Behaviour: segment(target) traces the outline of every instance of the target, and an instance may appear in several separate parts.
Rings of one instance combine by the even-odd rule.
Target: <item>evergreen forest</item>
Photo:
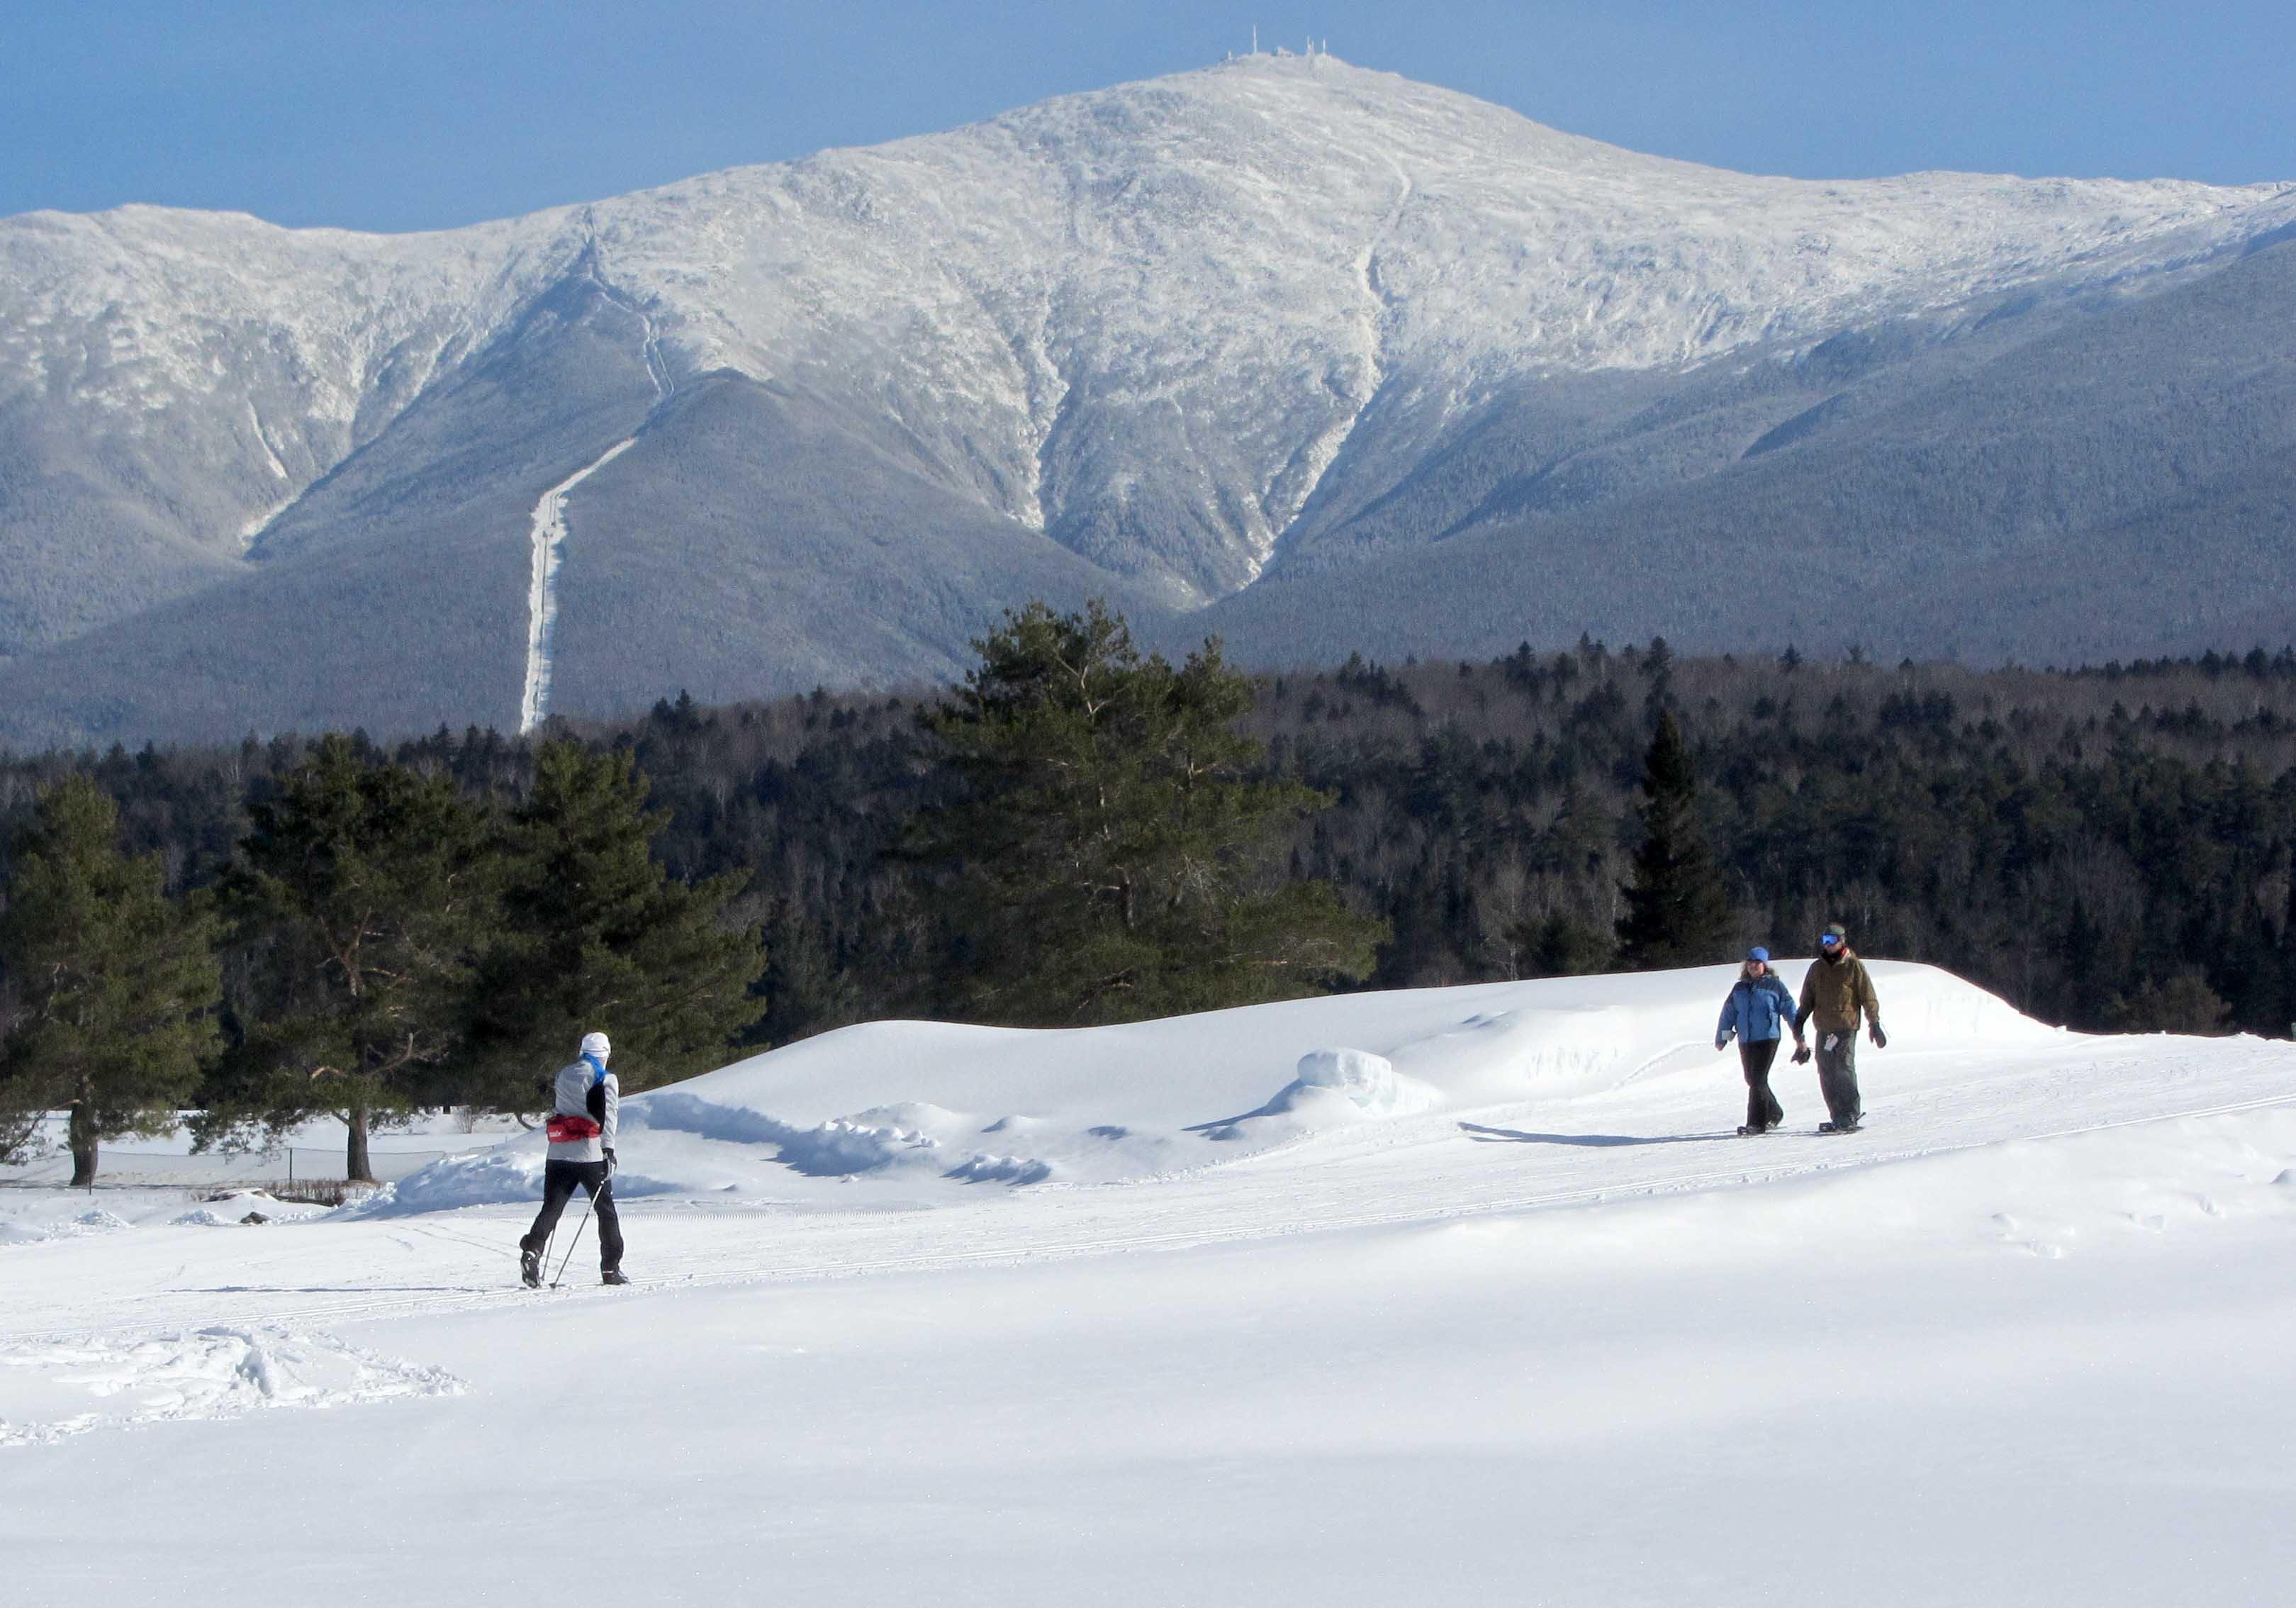
[[[238,1143],[319,1110],[381,1121],[419,1103],[527,1111],[584,1021],[606,1019],[631,1088],[858,1021],[898,1014],[1065,1026],[1341,989],[1414,987],[1734,959],[1752,942],[1796,956],[1837,919],[1864,955],[1941,964],[2045,1020],[2085,1030],[2291,1033],[2296,1014],[2296,660],[2290,651],[2058,670],[1673,655],[1663,644],[1516,652],[1493,661],[1371,663],[1246,677],[1210,645],[1178,667],[1134,650],[1120,619],[1032,609],[1010,616],[964,686],[707,708],[682,695],[627,722],[554,724],[533,741],[477,728],[381,745],[358,734],[250,739],[234,748],[0,756],[0,1114],[86,1104],[94,1136],[134,1130],[137,1106],[202,1106],[211,1143]],[[160,968],[196,1011],[115,999],[120,970]],[[103,1095],[111,1066],[149,1095]]]

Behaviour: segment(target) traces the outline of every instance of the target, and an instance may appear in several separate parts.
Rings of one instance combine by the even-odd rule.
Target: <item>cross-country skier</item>
[[[1857,1132],[1864,1112],[1856,1072],[1856,1035],[1862,1014],[1874,1046],[1886,1048],[1887,1039],[1879,1019],[1879,999],[1866,969],[1847,943],[1846,930],[1838,923],[1827,926],[1820,939],[1820,956],[1807,972],[1793,1023],[1798,1039],[1806,1022],[1816,1018],[1816,1058],[1821,1090],[1833,1120],[1820,1126],[1819,1132]],[[1795,1054],[1797,1062],[1808,1057],[1808,1045]]]
[[[542,1252],[576,1188],[588,1192],[597,1220],[603,1282],[611,1285],[628,1283],[619,1268],[624,1248],[610,1182],[616,1162],[619,1095],[618,1080],[606,1068],[611,1049],[606,1033],[594,1031],[584,1036],[578,1060],[558,1071],[554,1081],[554,1109],[546,1124],[548,1158],[545,1166],[544,1203],[529,1233],[520,1241],[521,1276],[529,1288],[540,1285]]]
[[[1716,1041],[1717,1052],[1726,1050],[1733,1036],[1738,1040],[1742,1071],[1749,1092],[1746,1123],[1738,1129],[1740,1135],[1759,1135],[1777,1127],[1784,1120],[1784,1111],[1769,1086],[1768,1078],[1784,1029],[1793,1022],[1796,1006],[1793,997],[1770,969],[1768,950],[1759,945],[1751,949],[1722,1008]],[[1803,1046],[1796,1030],[1798,1049]]]

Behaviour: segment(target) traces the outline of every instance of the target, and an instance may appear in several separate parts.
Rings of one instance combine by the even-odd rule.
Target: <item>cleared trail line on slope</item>
[[[582,482],[636,444],[635,435],[616,444],[591,463],[543,494],[533,513],[530,537],[532,546],[529,593],[529,625],[519,731],[530,734],[546,716],[553,676],[554,637],[558,611],[555,581],[563,561],[562,548],[567,534],[565,507],[567,496]]]
[[[554,636],[558,613],[556,580],[563,563],[563,546],[567,537],[566,502],[576,487],[636,444],[635,435],[616,444],[584,468],[543,494],[535,508],[530,525],[531,559],[529,636],[519,728],[521,734],[534,731],[547,715],[554,668]],[[656,392],[656,407],[668,398],[673,388],[652,316],[628,295],[606,283],[592,266],[585,273],[604,299],[639,320],[643,358]]]

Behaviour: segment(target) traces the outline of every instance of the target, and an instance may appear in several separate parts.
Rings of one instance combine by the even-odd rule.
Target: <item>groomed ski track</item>
[[[988,1190],[958,1206],[908,1209],[890,1202],[840,1211],[753,1200],[720,1207],[704,1200],[631,1198],[621,1206],[638,1291],[531,1292],[517,1287],[514,1243],[531,1208],[482,1208],[395,1218],[275,1226],[258,1255],[236,1232],[170,1243],[163,1260],[135,1268],[136,1248],[122,1242],[27,1246],[9,1253],[14,1268],[121,1258],[103,1290],[50,1301],[51,1280],[30,1276],[0,1322],[0,1343],[154,1333],[217,1323],[308,1329],[540,1300],[641,1299],[649,1289],[759,1284],[1173,1251],[1342,1230],[1378,1229],[1768,1185],[2145,1124],[2221,1118],[2296,1103],[2296,1052],[2277,1042],[2066,1038],[2060,1045],[1997,1059],[1974,1051],[1872,1053],[1863,1067],[1869,1126],[1853,1136],[1817,1136],[1815,1090],[1787,1083],[1788,1128],[1753,1139],[1734,1135],[1742,1094],[1734,1054],[1593,1095],[1436,1113],[1313,1136],[1226,1164],[1134,1183]],[[644,1178],[644,1131],[624,1139],[626,1177]]]

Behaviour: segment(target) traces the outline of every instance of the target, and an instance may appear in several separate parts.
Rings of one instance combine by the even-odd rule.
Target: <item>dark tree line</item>
[[[117,848],[190,916],[220,923],[224,1051],[204,1089],[223,1123],[282,1109],[279,1078],[300,1078],[313,1109],[357,1110],[353,1080],[393,1062],[381,1114],[411,1102],[512,1104],[591,1000],[635,1001],[637,979],[689,975],[715,939],[737,934],[754,967],[709,1031],[758,1047],[893,1013],[1046,1023],[1115,1019],[1337,986],[1417,986],[1728,958],[1751,941],[1800,953],[1827,920],[1846,922],[1864,953],[1941,964],[2046,1019],[2088,1030],[2290,1032],[2296,1000],[2296,655],[2287,651],[2069,671],[1674,657],[1664,646],[1517,652],[1492,662],[1368,664],[1242,680],[1210,650],[1178,668],[1134,653],[1119,620],[1029,611],[989,639],[965,689],[910,697],[825,695],[710,710],[681,696],[629,724],[554,727],[555,749],[473,729],[381,748],[359,737],[0,759],[0,873],[14,910],[40,796],[78,775],[117,810]],[[404,774],[372,808],[434,820],[394,885],[451,886],[461,854],[483,864],[475,938],[375,931],[451,958],[429,984],[465,1003],[430,1046],[352,981],[356,963],[283,915],[324,902],[290,828],[298,790],[327,767]],[[668,1076],[723,1052],[698,1040],[654,1059]],[[21,1019],[27,978],[11,972],[0,1005]],[[1238,961],[1209,979],[1187,963],[1206,954]]]
[[[371,1129],[423,1104],[531,1108],[537,1069],[568,1058],[583,1026],[608,1015],[643,1084],[714,1064],[734,1032],[754,1014],[748,990],[761,964],[755,930],[723,917],[731,880],[691,885],[666,876],[647,849],[656,825],[627,751],[543,743],[516,798],[471,789],[419,748],[397,759],[357,739],[331,734],[308,747],[276,746],[229,797],[224,767],[198,761],[177,774],[156,754],[127,768],[101,764],[30,788],[10,840],[6,906],[0,913],[0,1160],[27,1142],[36,1112],[66,1110],[76,1183],[93,1181],[102,1138],[173,1128],[178,1109],[197,1106],[194,1133],[202,1144],[249,1142],[324,1114],[346,1124],[346,1177],[368,1180]],[[227,849],[166,832],[170,822],[231,822]],[[107,771],[137,806],[126,814],[163,841],[144,848],[104,787]],[[168,867],[192,868],[170,897]]]
[[[631,733],[512,748],[492,734],[440,734],[387,754],[357,736],[242,747],[236,755],[52,756],[9,769],[13,833],[0,934],[0,1160],[22,1141],[30,1112],[68,1108],[78,1177],[92,1179],[101,1136],[168,1125],[187,1100],[202,1144],[255,1142],[320,1114],[346,1124],[348,1177],[368,1178],[371,1130],[423,1104],[531,1110],[541,1080],[589,1028],[609,1029],[627,1089],[720,1064],[741,1041],[775,1036],[767,989],[855,1009],[898,988],[918,1007],[1013,1023],[1101,1023],[1294,997],[1354,981],[1370,971],[1383,927],[1283,863],[1292,829],[1331,800],[1265,770],[1261,744],[1236,728],[1254,691],[1210,644],[1178,666],[1135,650],[1125,625],[1096,605],[1068,618],[1037,604],[980,642],[980,667],[889,744],[903,786],[870,841],[870,918],[882,962],[866,974],[826,949],[809,915],[831,885],[805,878],[803,844],[785,844],[772,898],[751,894],[760,844],[739,832],[758,778],[735,783],[709,762],[717,721],[682,701]],[[853,820],[858,789],[812,790],[824,837]],[[644,754],[671,780],[676,810],[650,808]],[[780,976],[768,975],[758,929],[776,927]]]
[[[1671,656],[1662,644],[1614,651],[1590,644],[1477,663],[1365,664],[1263,677],[1240,729],[1264,745],[1263,771],[1334,800],[1294,825],[1285,861],[1292,876],[1328,882],[1352,909],[1390,924],[1367,987],[1422,986],[1614,968],[1646,833],[1644,781],[1660,714],[1672,710],[1697,780],[1694,816],[1727,895],[1714,959],[1757,941],[1806,953],[1826,921],[1843,920],[1865,953],[1939,963],[2047,1020],[2087,1030],[2244,1030],[2285,1036],[2296,1016],[2296,915],[2289,872],[2296,851],[2296,654],[2286,652],[2062,671]],[[686,875],[750,863],[769,940],[767,1006],[751,1041],[769,1044],[890,1012],[963,1008],[937,988],[945,962],[897,853],[912,814],[959,786],[917,726],[914,700],[815,696],[719,710],[667,701],[634,726],[589,734],[630,743],[675,816],[656,848]]]

